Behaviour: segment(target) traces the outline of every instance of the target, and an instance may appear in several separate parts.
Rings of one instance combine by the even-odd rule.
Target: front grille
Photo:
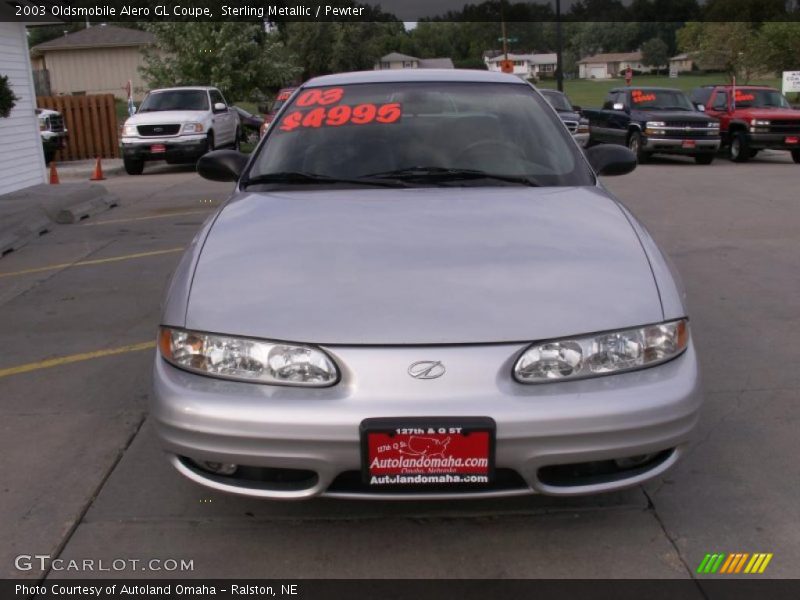
[[[770,131],[775,133],[794,134],[800,134],[800,120],[777,120],[771,122]]]
[[[573,133],[577,131],[578,126],[578,122],[576,121],[564,121],[564,123],[567,127],[570,132]]]
[[[688,127],[693,128],[699,128],[704,129],[708,127],[708,121],[670,121],[666,122],[666,127],[680,127],[684,128]]]
[[[138,132],[140,136],[165,136],[176,135],[180,129],[180,124],[166,124],[164,125],[141,125],[137,127]]]
[[[50,126],[50,131],[57,132],[64,132],[64,120],[62,115],[58,114],[59,115],[50,115],[48,118]]]

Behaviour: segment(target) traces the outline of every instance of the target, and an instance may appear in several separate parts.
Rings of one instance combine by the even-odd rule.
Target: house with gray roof
[[[423,59],[396,52],[392,52],[380,58],[374,65],[374,70],[419,68],[454,69],[454,64],[450,58],[437,58]]]

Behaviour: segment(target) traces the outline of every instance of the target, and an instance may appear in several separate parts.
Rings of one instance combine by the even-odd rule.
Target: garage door
[[[606,78],[606,67],[602,66],[596,67],[592,66],[594,67],[590,67],[590,78],[601,79]]]

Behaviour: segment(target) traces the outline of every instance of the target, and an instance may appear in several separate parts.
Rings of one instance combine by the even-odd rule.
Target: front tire
[[[713,162],[714,158],[714,154],[708,153],[710,154],[699,154],[694,156],[696,163],[700,165],[709,165]]]
[[[644,151],[642,145],[642,138],[641,134],[637,132],[632,132],[628,141],[628,147],[636,156],[639,164],[643,164],[647,162],[649,158],[649,154]]]
[[[746,134],[740,131],[734,134],[731,140],[730,153],[730,157],[733,162],[743,163],[748,161],[751,157],[750,151]]]
[[[125,170],[128,175],[140,175],[143,173],[144,165],[144,161],[140,160],[133,159],[125,157],[123,160]]]
[[[800,149],[796,150],[792,150],[791,152],[792,158],[794,162],[800,164]]]

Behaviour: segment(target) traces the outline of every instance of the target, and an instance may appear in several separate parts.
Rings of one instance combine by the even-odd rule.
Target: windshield
[[[290,89],[286,89],[280,90],[278,95],[272,105],[270,112],[273,114],[277,113],[280,109],[291,96],[294,90],[294,88]]]
[[[566,96],[560,93],[548,92],[542,92],[543,95],[548,102],[558,111],[569,112],[573,112],[573,108]]]
[[[781,93],[776,90],[764,89],[746,89],[737,88],[735,94],[735,102],[737,107],[742,108],[792,108],[787,100]]]
[[[636,109],[677,110],[695,111],[694,107],[686,95],[682,91],[673,90],[635,89],[631,91],[631,99],[632,107]]]
[[[283,184],[290,173],[292,185],[325,184],[323,178],[361,182],[368,180],[383,183],[400,180],[409,185],[496,185],[521,184],[554,186],[595,184],[593,175],[563,126],[542,100],[529,86],[512,84],[414,82],[383,84],[358,84],[339,87],[309,88],[296,95],[290,105],[284,109],[255,158],[244,184],[283,175]]]
[[[203,111],[209,109],[207,93],[203,90],[172,90],[174,91],[152,92],[144,99],[138,112],[167,111],[174,110]]]

